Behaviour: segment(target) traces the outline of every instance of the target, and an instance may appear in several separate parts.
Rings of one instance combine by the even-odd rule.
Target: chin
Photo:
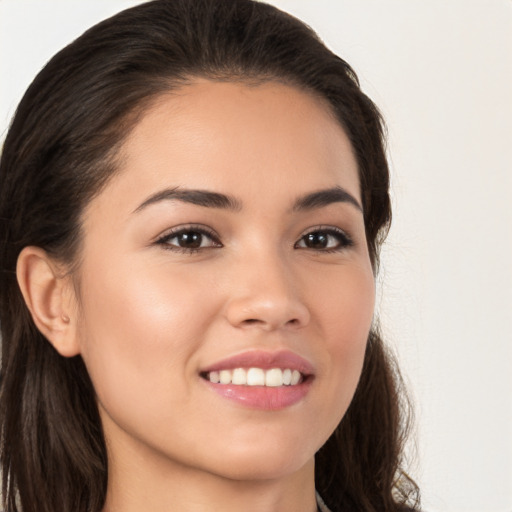
[[[219,472],[229,479],[242,481],[253,480],[270,480],[279,479],[293,474],[305,469],[309,464],[313,469],[314,465],[314,456],[315,450],[306,450],[299,442],[294,447],[286,446],[266,448],[259,445],[247,446],[238,452],[235,450],[226,453],[223,462],[222,467]]]
[[[221,473],[227,479],[243,482],[252,481],[263,481],[279,480],[287,477],[299,472],[307,467],[310,461],[306,461],[299,464],[290,464],[290,460],[283,464],[269,463],[266,461],[262,463],[251,461],[247,461],[242,464],[235,464]]]

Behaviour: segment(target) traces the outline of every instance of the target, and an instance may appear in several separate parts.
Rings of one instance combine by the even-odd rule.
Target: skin
[[[361,204],[357,167],[347,136],[322,100],[284,84],[272,82],[256,85],[199,80],[159,99],[147,111],[124,144],[120,156],[120,171],[88,206],[83,216],[84,241],[78,274],[72,277],[76,286],[64,286],[52,312],[61,319],[62,335],[46,334],[63,355],[82,354],[96,391],[109,452],[109,484],[105,512],[150,510],[311,512],[316,510],[314,494],[314,456],[345,414],[358,382],[374,308],[374,285],[361,210],[347,200],[298,211],[292,208],[298,198],[321,189],[341,187]],[[306,397],[294,405],[277,411],[257,410],[212,393],[199,374],[203,367],[252,349],[268,351],[288,349],[306,359],[314,367],[314,379]],[[212,208],[175,200],[160,200],[138,209],[152,194],[174,187],[218,192],[237,198],[239,209]],[[197,225],[214,233],[215,241],[205,235],[197,252],[178,247],[179,238],[161,238],[175,228],[197,229]],[[305,244],[304,234],[321,231],[327,237],[328,249]],[[326,227],[341,230],[354,242],[347,246],[339,236],[326,233]]]

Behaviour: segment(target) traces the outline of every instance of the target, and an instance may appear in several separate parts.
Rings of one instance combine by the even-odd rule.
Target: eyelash
[[[156,240],[156,244],[162,245],[164,249],[185,254],[193,254],[202,250],[222,247],[222,245],[214,231],[203,226],[193,225],[187,225],[176,228],[165,234]],[[201,236],[205,236],[211,239],[213,243],[212,245],[207,247],[185,248],[170,244],[170,240],[184,234],[189,234],[191,233],[200,234]]]
[[[203,226],[195,225],[188,225],[176,228],[165,234],[156,240],[156,244],[161,245],[166,250],[187,254],[193,254],[205,250],[224,247],[215,232]],[[294,249],[302,249],[311,250],[324,253],[334,253],[339,252],[354,245],[353,241],[345,232],[338,228],[331,226],[318,226],[303,234],[300,238],[294,245]],[[188,248],[170,244],[171,240],[179,236],[192,233],[207,237],[212,241],[212,245],[205,247],[194,247]],[[338,241],[335,247],[315,249],[308,247],[299,247],[298,244],[305,240],[306,236],[317,234],[321,234],[328,237],[335,237]]]
[[[312,229],[301,236],[298,242],[294,246],[296,249],[298,243],[304,240],[308,235],[319,234],[335,237],[338,241],[337,246],[330,248],[317,249],[316,252],[329,253],[336,253],[353,246],[354,244],[353,240],[341,229],[331,226],[319,226]],[[315,250],[307,247],[300,248],[305,249]]]

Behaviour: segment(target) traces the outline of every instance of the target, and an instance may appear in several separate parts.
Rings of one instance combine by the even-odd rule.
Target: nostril
[[[264,292],[253,293],[243,297],[230,300],[226,306],[226,317],[230,324],[237,327],[246,328],[260,328],[264,330],[271,330],[283,328],[291,329],[295,330],[301,328],[309,323],[309,312],[306,306],[299,300],[284,295],[284,293],[280,295],[270,296]]]

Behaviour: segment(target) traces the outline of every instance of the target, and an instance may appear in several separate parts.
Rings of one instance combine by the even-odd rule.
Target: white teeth
[[[283,386],[296,385],[301,381],[301,373],[297,370],[274,368],[268,370],[264,370],[260,368],[251,368],[247,369],[241,368],[230,370],[212,371],[207,374],[207,379],[213,383],[255,386],[279,387]]]
[[[220,373],[220,383],[223,384],[227,384],[231,383],[232,379],[231,371],[227,370],[221,370]]]
[[[247,372],[247,385],[252,386],[265,386],[265,373],[262,369],[258,368],[250,368]]]
[[[247,374],[245,370],[241,368],[238,368],[233,371],[233,373],[231,381],[232,384],[241,385],[245,385],[247,382]]]
[[[275,387],[282,386],[283,384],[283,373],[281,369],[275,368],[277,369],[271,369],[266,371],[265,378],[265,384],[266,386]]]

